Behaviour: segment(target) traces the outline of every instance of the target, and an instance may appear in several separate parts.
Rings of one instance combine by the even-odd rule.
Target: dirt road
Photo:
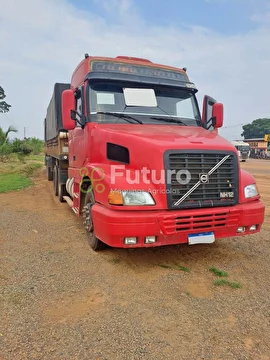
[[[144,250],[123,250],[109,249],[104,252],[96,254],[88,247],[81,224],[66,204],[60,204],[53,194],[52,184],[47,182],[43,171],[36,180],[36,186],[22,191],[0,196],[0,282],[1,286],[0,301],[0,360],[58,359],[63,360],[147,359],[208,360],[270,360],[270,252],[269,241],[270,219],[270,162],[262,160],[251,160],[241,166],[255,174],[266,208],[266,219],[261,233],[250,237],[218,240],[214,245],[177,246]],[[218,278],[208,270],[213,266],[229,273],[228,279],[242,284],[242,288],[232,288],[228,286],[215,286],[212,282]],[[176,265],[183,266],[191,271],[181,271]]]

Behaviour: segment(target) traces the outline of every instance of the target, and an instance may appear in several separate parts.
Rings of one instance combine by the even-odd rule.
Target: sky
[[[206,93],[224,104],[224,124],[219,133],[229,140],[241,138],[242,125],[262,117],[270,117],[270,0],[77,0],[0,0],[0,24],[1,42],[0,65],[0,85],[5,89],[6,101],[13,106],[7,114],[0,114],[0,126],[5,129],[10,125],[16,126],[19,131],[16,136],[22,138],[24,134],[28,137],[37,137],[43,139],[43,122],[52,93],[54,82],[70,82],[72,73],[85,54],[114,57],[120,55],[143,57],[155,62],[178,67],[187,67],[188,75],[198,88],[198,100],[201,107],[203,97]]]

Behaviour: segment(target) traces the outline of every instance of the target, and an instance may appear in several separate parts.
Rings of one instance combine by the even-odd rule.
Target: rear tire
[[[58,196],[58,169],[56,165],[54,167],[53,176],[53,180],[54,190],[55,196]]]
[[[58,184],[58,197],[60,202],[65,202],[64,198],[62,198],[66,195],[65,192],[65,184]]]
[[[92,206],[94,205],[95,201],[94,196],[92,191],[90,191],[86,193],[84,201],[84,205],[82,213],[83,213],[84,224],[86,233],[87,240],[90,246],[94,251],[98,251],[102,250],[106,248],[106,244],[97,238],[94,231],[94,227],[92,217]]]
[[[48,181],[52,181],[53,179],[53,173],[51,169],[52,168],[47,165],[49,164],[46,165],[47,177]]]
[[[60,170],[58,170],[58,197],[60,202],[65,202],[65,201],[63,197],[67,195],[66,186],[65,184],[62,184],[59,182],[60,176],[59,174]]]

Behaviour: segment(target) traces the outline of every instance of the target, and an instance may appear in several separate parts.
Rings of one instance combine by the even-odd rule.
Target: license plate
[[[188,235],[188,243],[189,245],[200,244],[210,244],[214,242],[215,241],[215,237],[213,232],[202,232],[204,233],[192,234]]]

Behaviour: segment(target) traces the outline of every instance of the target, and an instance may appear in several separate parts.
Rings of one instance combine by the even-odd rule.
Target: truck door
[[[71,133],[72,133],[69,140],[70,154],[70,166],[78,169],[82,168],[86,157],[86,150],[85,146],[86,146],[84,138],[84,131],[79,123],[77,121],[77,124],[75,128]],[[76,103],[76,111],[80,114],[84,114],[84,103],[83,99],[84,95],[84,86],[82,85],[77,89],[75,93]]]

